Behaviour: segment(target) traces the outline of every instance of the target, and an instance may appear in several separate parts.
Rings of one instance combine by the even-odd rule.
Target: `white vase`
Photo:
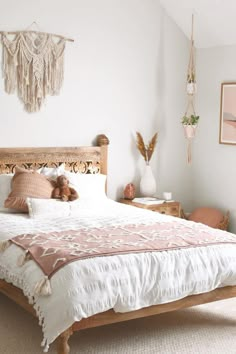
[[[148,197],[150,197],[154,195],[156,191],[156,182],[150,165],[146,165],[145,168],[145,169],[140,181],[140,192],[141,196]]]

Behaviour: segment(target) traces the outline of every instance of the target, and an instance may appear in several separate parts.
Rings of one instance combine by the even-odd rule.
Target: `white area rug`
[[[167,354],[236,354],[236,298],[226,300],[200,306],[190,309],[155,316],[97,328],[90,329],[75,333],[70,340],[71,354]],[[36,319],[2,295],[0,295],[0,354],[42,354],[43,352],[40,347],[40,343],[42,339],[41,331]],[[55,346],[51,345],[49,352],[51,354],[56,353]]]

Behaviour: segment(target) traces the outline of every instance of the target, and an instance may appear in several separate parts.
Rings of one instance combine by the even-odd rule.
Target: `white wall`
[[[227,46],[208,49],[200,49],[197,54],[198,92],[197,111],[200,115],[200,119],[198,129],[197,136],[194,143],[193,184],[194,188],[194,206],[215,206],[225,211],[229,208],[231,215],[230,231],[236,232],[236,190],[235,186],[236,176],[236,165],[235,161],[236,155],[236,146],[219,144],[220,99],[221,87],[222,82],[236,82],[236,68],[235,64],[236,52],[236,46]]]
[[[187,60],[188,42],[176,25],[163,13],[158,0],[42,0],[38,1],[26,0],[0,0],[0,21],[2,30],[17,30],[26,28],[32,21],[37,21],[42,30],[75,38],[75,43],[68,43],[65,54],[65,82],[59,97],[49,97],[40,113],[30,114],[24,112],[22,105],[15,95],[8,96],[4,91],[2,79],[0,83],[0,117],[1,121],[0,138],[0,147],[21,146],[63,146],[90,145],[98,133],[106,133],[111,142],[109,157],[109,182],[108,195],[113,198],[121,196],[124,185],[131,181],[139,182],[140,174],[144,164],[135,146],[135,131],[141,132],[147,141],[157,129],[159,133],[159,142],[151,163],[157,178],[158,194],[165,190],[171,190],[175,198],[181,200],[184,206],[191,205],[190,170],[186,167],[185,144],[179,122],[185,105],[184,88]]]
[[[161,20],[161,24],[158,71],[157,79],[158,91],[158,129],[160,133],[157,161],[157,170],[156,170],[160,191],[172,191],[174,199],[181,201],[183,209],[188,210],[192,204],[192,166],[187,165],[186,143],[180,122],[186,107],[186,76],[189,48],[189,42],[176,25],[164,14]]]

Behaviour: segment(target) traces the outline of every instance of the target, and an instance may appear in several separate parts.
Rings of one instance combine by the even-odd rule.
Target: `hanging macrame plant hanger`
[[[188,100],[186,110],[184,115],[182,119],[182,123],[184,130],[184,134],[188,142],[187,147],[187,161],[189,165],[192,161],[192,140],[195,136],[197,126],[199,118],[196,114],[194,104],[194,100],[197,89],[196,78],[195,62],[194,58],[195,56],[194,49],[193,30],[194,18],[192,14],[192,22],[191,41],[189,61],[187,73],[187,84],[186,82],[187,100]]]
[[[197,87],[196,86],[196,79],[195,60],[195,52],[193,35],[194,23],[194,17],[192,14],[192,23],[191,36],[191,40],[190,51],[188,68],[187,75],[187,94],[190,95],[190,96],[195,94],[196,92]]]
[[[188,164],[191,164],[192,160],[192,141],[195,136],[196,132],[197,124],[193,124],[187,123],[189,124],[183,124],[185,138],[187,139],[187,160]],[[189,97],[188,98],[188,102],[184,117],[187,117],[189,121],[190,120],[196,119],[192,117],[196,117],[197,118],[194,107],[193,96]]]

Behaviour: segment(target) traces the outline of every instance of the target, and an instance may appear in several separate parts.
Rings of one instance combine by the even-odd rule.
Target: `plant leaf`
[[[145,161],[147,161],[147,156],[146,152],[147,152],[142,136],[139,132],[136,132],[137,139],[136,143],[137,147],[141,154],[143,156]]]
[[[151,158],[155,148],[157,141],[158,133],[156,132],[149,143],[147,149],[147,154],[148,160],[149,162]]]

